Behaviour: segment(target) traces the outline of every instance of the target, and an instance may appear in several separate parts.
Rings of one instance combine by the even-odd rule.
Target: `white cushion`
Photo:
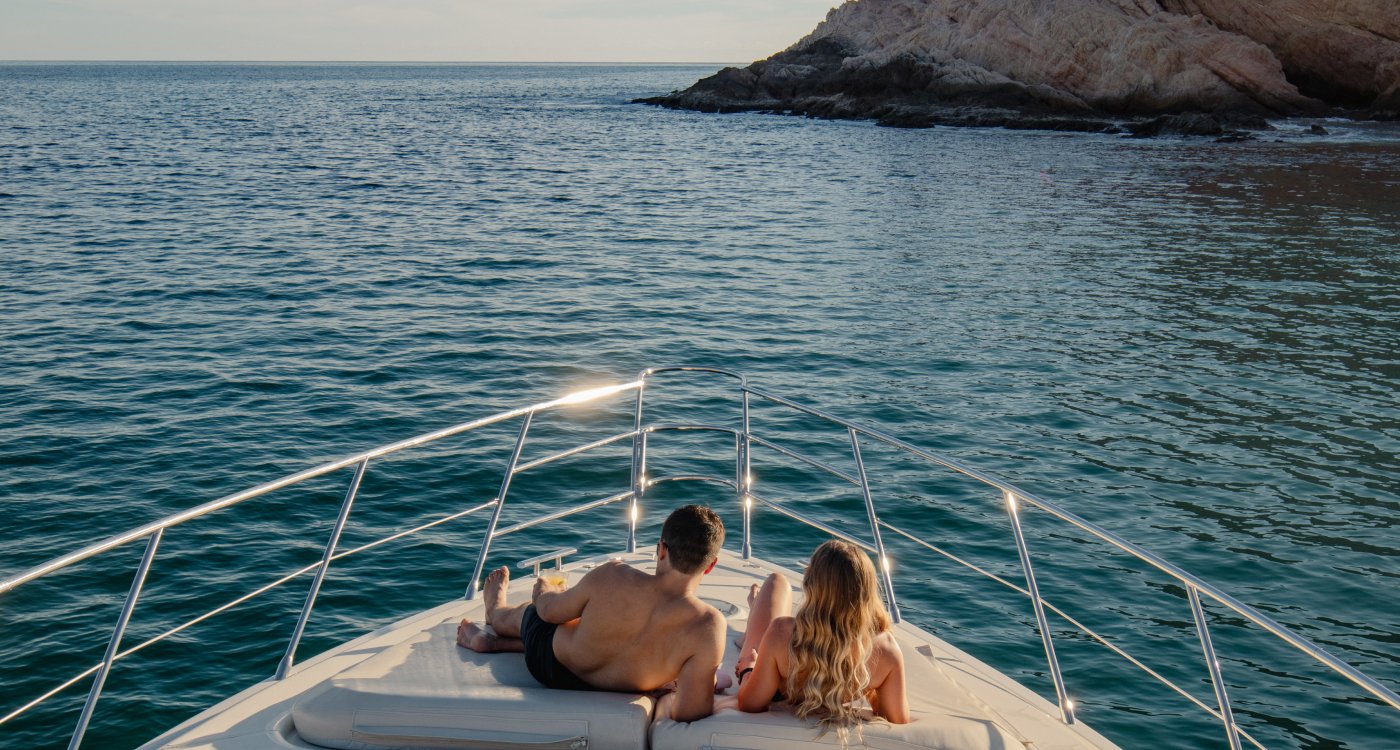
[[[941,750],[1023,750],[1027,745],[1017,737],[1016,730],[957,685],[937,666],[936,658],[929,648],[895,631],[906,660],[906,690],[911,711],[912,723],[901,725],[873,722],[862,725],[864,745],[882,750],[903,750],[926,748]],[[785,705],[774,703],[766,713],[743,713],[736,708],[734,698],[717,701],[714,715],[688,724],[669,720],[670,695],[659,704],[651,733],[651,750],[788,750],[809,743],[840,746],[835,731],[818,738],[816,722],[796,719]],[[851,748],[862,744],[852,736]]]
[[[706,719],[686,724],[659,717],[652,725],[651,750],[790,750],[808,743],[841,746],[835,731],[820,737],[815,722],[798,720],[785,705],[775,704],[765,713],[741,713],[730,699],[717,703],[717,712]],[[910,724],[894,725],[882,722],[870,722],[861,727],[863,743],[852,736],[849,746],[894,750],[929,748],[940,750],[1021,750],[1026,746],[992,719],[974,715],[913,711]],[[658,716],[669,716],[670,695],[661,701]]]
[[[306,694],[293,707],[293,720],[297,733],[312,744],[343,750],[386,750],[404,748],[508,748],[514,746],[545,748],[587,747],[599,750],[645,748],[648,723],[655,703],[647,696],[621,693],[556,690],[543,687],[527,672],[522,653],[477,654],[455,645],[456,623],[447,621],[354,666]]]

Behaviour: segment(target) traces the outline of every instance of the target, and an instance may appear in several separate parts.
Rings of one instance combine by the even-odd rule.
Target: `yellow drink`
[[[554,586],[565,586],[567,582],[565,574],[559,571],[540,572],[540,578],[547,583]]]

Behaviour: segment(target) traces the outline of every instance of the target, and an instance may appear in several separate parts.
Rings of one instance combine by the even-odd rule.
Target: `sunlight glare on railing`
[[[606,386],[583,390],[565,396],[552,403],[559,405],[570,405],[582,403],[627,390],[639,385],[639,380],[623,384]]]

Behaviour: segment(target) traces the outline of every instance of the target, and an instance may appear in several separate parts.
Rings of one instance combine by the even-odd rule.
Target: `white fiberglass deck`
[[[778,706],[767,714],[745,714],[734,709],[733,689],[718,697],[713,717],[687,724],[665,720],[665,700],[645,696],[551,690],[536,684],[526,671],[521,653],[478,655],[454,645],[456,624],[463,617],[482,620],[483,602],[479,599],[447,603],[345,644],[294,669],[284,681],[267,680],[219,704],[151,742],[142,748],[245,750],[294,747],[389,748],[581,747],[671,750],[710,748],[773,748],[802,746],[816,739],[814,725],[797,720]],[[906,658],[912,722],[906,725],[868,724],[863,743],[874,748],[937,748],[941,750],[1104,749],[1117,747],[1081,723],[1064,725],[1056,706],[958,649],[904,622],[895,631]],[[732,669],[747,616],[746,596],[751,585],[777,569],[798,582],[801,576],[755,559],[746,561],[726,552],[699,593],[727,615],[731,639],[723,668]],[[651,554],[616,555],[643,570],[652,570]],[[605,556],[567,566],[574,581]],[[531,577],[512,583],[513,602],[529,594]]]

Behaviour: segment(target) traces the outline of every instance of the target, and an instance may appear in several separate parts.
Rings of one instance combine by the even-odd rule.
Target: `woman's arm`
[[[874,713],[893,724],[905,724],[911,722],[906,694],[904,658],[898,644],[890,634],[886,632],[877,637],[874,656],[880,661],[879,668],[871,670],[873,674],[885,673],[884,678],[873,688],[870,700]]]
[[[782,680],[778,662],[780,653],[785,655],[790,647],[793,621],[791,617],[782,617],[774,620],[769,627],[759,645],[757,658],[752,671],[745,676],[737,694],[738,710],[751,713],[764,712],[780,689]]]

